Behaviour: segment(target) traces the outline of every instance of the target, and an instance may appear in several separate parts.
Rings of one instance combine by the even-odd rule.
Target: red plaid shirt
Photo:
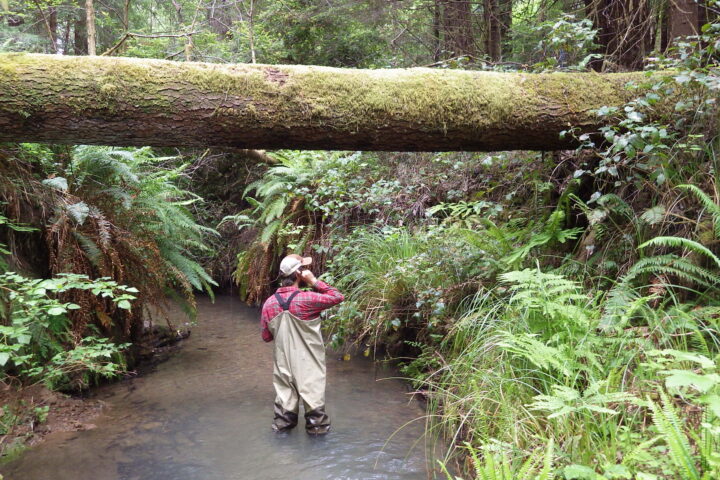
[[[294,297],[289,308],[289,312],[299,319],[309,321],[317,318],[322,311],[340,303],[344,300],[344,296],[335,288],[323,282],[318,280],[314,287],[315,291],[302,291]],[[273,318],[282,312],[282,308],[278,303],[274,295],[266,300],[262,308],[261,319],[262,338],[266,342],[273,341],[273,337],[267,326]],[[278,288],[276,292],[285,300],[287,299],[292,292],[298,290],[296,286]]]

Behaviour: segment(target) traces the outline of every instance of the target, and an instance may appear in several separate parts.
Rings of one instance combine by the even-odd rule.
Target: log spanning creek
[[[95,393],[107,406],[94,422],[98,428],[79,432],[51,434],[44,443],[24,453],[19,460],[0,467],[5,480],[213,480],[421,479],[434,478],[431,441],[424,436],[424,412],[419,403],[409,397],[406,383],[393,378],[398,373],[363,358],[343,362],[338,353],[328,352],[327,409],[333,423],[333,430],[325,437],[311,437],[304,433],[302,411],[298,428],[288,434],[275,434],[271,430],[273,400],[272,373],[272,346],[261,341],[258,323],[259,311],[242,305],[236,298],[220,297],[213,303],[200,301],[198,323],[191,335],[171,358],[144,375],[100,388]]]

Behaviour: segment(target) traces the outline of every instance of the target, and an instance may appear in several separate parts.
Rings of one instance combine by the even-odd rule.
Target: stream
[[[27,451],[15,462],[0,467],[5,480],[295,480],[338,479],[349,480],[433,478],[429,441],[424,435],[424,410],[418,402],[409,398],[407,384],[395,378],[397,372],[364,358],[343,361],[338,353],[328,351],[327,410],[333,423],[333,430],[325,437],[311,437],[304,433],[302,412],[298,428],[288,434],[275,434],[270,430],[274,394],[272,384],[272,345],[261,341],[258,323],[259,312],[230,297],[219,297],[214,304],[201,298],[197,325],[178,351],[144,375],[99,388],[94,394],[107,404],[103,412],[93,423],[98,427],[91,430],[52,434],[40,445]]]

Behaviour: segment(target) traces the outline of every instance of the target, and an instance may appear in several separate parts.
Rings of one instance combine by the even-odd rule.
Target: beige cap
[[[311,257],[302,257],[296,254],[292,254],[283,258],[280,265],[280,273],[286,277],[291,275],[297,271],[300,267],[309,265],[313,262]]]

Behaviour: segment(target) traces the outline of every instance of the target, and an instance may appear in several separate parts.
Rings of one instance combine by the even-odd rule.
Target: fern
[[[530,253],[535,248],[555,243],[564,243],[569,240],[576,239],[584,230],[583,228],[563,229],[561,227],[565,219],[565,213],[559,209],[553,212],[548,219],[541,232],[533,235],[526,243],[504,259],[508,264],[515,265],[523,261]]]
[[[264,204],[264,210],[261,219],[265,224],[269,224],[273,221],[281,217],[287,206],[288,202],[286,198],[276,198],[266,206]]]
[[[720,204],[710,198],[705,192],[695,185],[687,184],[682,185],[678,185],[678,188],[688,191],[694,194],[703,206],[710,214],[713,219],[715,237],[720,238]]]
[[[717,288],[719,279],[716,274],[702,267],[696,265],[674,254],[668,254],[644,258],[634,264],[622,278],[615,288],[623,288],[628,285],[639,276],[650,273],[657,276],[668,275],[674,275],[691,282],[710,288]]]
[[[553,462],[554,450],[554,440],[550,438],[544,450],[535,450],[521,462],[511,460],[507,451],[495,452],[495,445],[485,445],[478,449],[465,442],[465,449],[469,454],[476,480],[550,480],[554,474]],[[441,468],[449,480],[453,478],[441,462]]]
[[[282,224],[282,219],[276,219],[268,224],[263,230],[259,238],[260,242],[265,244],[268,243],[277,232]]]
[[[95,267],[100,267],[102,261],[103,255],[102,251],[98,247],[94,241],[81,233],[75,230],[72,234],[81,246],[85,252],[86,256]]]
[[[708,248],[697,242],[692,240],[680,237],[660,236],[662,237],[656,237],[638,246],[639,249],[645,248],[649,246],[655,246],[673,248],[681,248],[701,254],[705,256],[715,263],[716,266],[720,267],[720,258],[713,253]]]
[[[649,399],[648,400],[652,414],[653,422],[667,445],[670,458],[679,470],[682,477],[687,480],[701,480],[701,476],[696,465],[696,460],[693,455],[688,438],[682,431],[681,421],[666,393],[661,391],[660,394],[662,402],[662,407]]]
[[[515,355],[523,358],[539,368],[550,371],[554,370],[561,373],[566,376],[573,376],[572,364],[575,363],[569,358],[559,349],[537,339],[536,335],[528,334],[515,334],[508,332],[500,332],[500,339],[497,346]]]

